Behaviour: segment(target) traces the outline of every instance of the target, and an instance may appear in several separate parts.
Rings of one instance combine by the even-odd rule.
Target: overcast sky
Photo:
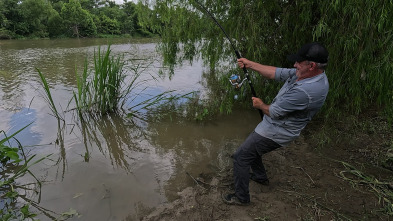
[[[122,4],[125,2],[122,0],[115,0],[116,4]],[[139,0],[127,0],[128,2],[133,1],[135,3]]]

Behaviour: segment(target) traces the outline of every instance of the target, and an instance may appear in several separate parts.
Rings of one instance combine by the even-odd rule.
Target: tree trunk
[[[78,26],[76,25],[74,26],[73,27],[73,35],[76,35],[78,39],[79,37],[79,33]]]

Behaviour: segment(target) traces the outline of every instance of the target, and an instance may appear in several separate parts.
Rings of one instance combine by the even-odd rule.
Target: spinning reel
[[[246,82],[246,78],[242,80],[240,76],[241,75],[232,74],[229,78],[229,80],[232,86],[236,89],[240,89],[244,82],[245,80]]]

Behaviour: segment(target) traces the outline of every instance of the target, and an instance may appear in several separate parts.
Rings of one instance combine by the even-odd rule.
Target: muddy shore
[[[393,193],[393,168],[389,157],[393,149],[392,127],[383,118],[369,115],[354,121],[336,122],[330,131],[323,130],[323,126],[317,123],[311,123],[298,139],[289,146],[264,155],[263,159],[270,179],[270,185],[266,186],[250,181],[251,204],[247,206],[236,206],[224,204],[221,199],[221,194],[232,190],[232,164],[219,173],[213,174],[188,174],[194,185],[188,187],[178,193],[178,198],[173,201],[152,209],[149,214],[139,218],[146,221],[155,220],[319,220],[388,220],[392,219],[392,198],[386,197],[389,193]]]

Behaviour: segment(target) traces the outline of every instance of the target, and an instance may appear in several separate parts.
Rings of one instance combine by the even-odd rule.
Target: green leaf
[[[20,161],[19,158],[19,156],[17,152],[13,151],[8,151],[6,152],[6,156],[7,156],[12,160],[16,161]]]

